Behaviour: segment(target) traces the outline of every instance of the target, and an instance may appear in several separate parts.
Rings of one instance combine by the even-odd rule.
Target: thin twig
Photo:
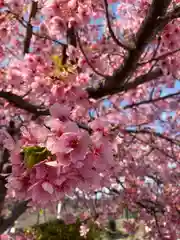
[[[76,31],[77,42],[78,40],[79,47],[87,63],[94,72],[98,75],[104,78],[105,78],[107,77],[108,76],[101,73],[97,70],[95,68],[91,63],[86,54],[82,46],[80,38],[77,32]]]
[[[160,227],[157,216],[156,212],[154,212],[154,217],[156,225],[160,239],[162,239],[163,240],[164,238],[161,232]]]
[[[152,58],[149,60],[139,63],[139,67],[140,66],[150,63],[154,61],[158,61],[172,55],[180,51],[180,48],[178,48],[172,51],[170,51],[155,58]]]
[[[175,93],[174,93],[161,97],[160,97],[153,99],[146,100],[139,102],[130,104],[123,107],[125,109],[127,109],[143,105],[148,104],[152,104],[152,103],[164,100],[170,98],[180,95],[180,91],[179,91]]]
[[[104,2],[105,14],[108,28],[110,35],[114,42],[119,46],[125,49],[125,50],[129,50],[133,48],[124,43],[121,43],[120,40],[118,40],[114,33],[114,32],[111,25],[110,18],[108,10],[108,4],[107,0],[104,0]]]
[[[170,138],[164,135],[154,131],[150,131],[145,129],[137,130],[128,129],[126,130],[128,133],[141,134],[147,134],[155,136],[163,139],[171,143],[171,144],[178,145],[180,146],[180,141],[179,141],[175,139]]]
[[[171,0],[153,0],[148,10],[148,12],[141,25],[136,35],[136,48],[132,49],[127,52],[127,56],[124,60],[124,63],[120,65],[118,69],[115,70],[113,74],[110,78],[106,78],[104,82],[98,87],[93,89],[93,87],[87,89],[89,96],[96,99],[115,93],[119,91],[127,91],[124,89],[135,88],[139,85],[143,84],[149,80],[148,73],[144,78],[140,77],[138,81],[130,82],[124,84],[127,80],[132,77],[138,66],[138,63],[141,57],[144,50],[147,46],[155,37],[159,33],[164,29],[165,23],[161,20],[166,14],[170,4],[171,4]],[[156,77],[154,75],[154,79],[158,77],[162,76],[162,72],[158,71]],[[152,71],[149,76],[153,73],[156,71]],[[150,79],[153,80],[153,78]],[[143,81],[140,80],[145,80]]]
[[[54,39],[46,35],[41,35],[36,32],[32,31],[32,35],[33,35],[39,38],[51,41],[59,45],[66,46],[67,46],[67,44],[59,41],[59,40]],[[25,28],[27,28],[28,22],[26,21],[22,18],[21,18],[15,13],[9,10],[5,11],[9,14],[13,15],[14,16],[16,20],[18,20],[21,25]]]

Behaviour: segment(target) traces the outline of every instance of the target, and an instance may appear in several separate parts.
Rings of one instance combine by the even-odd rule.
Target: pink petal
[[[48,192],[49,194],[53,194],[54,190],[53,186],[49,183],[47,182],[43,182],[42,185],[42,189],[43,187],[44,191]]]

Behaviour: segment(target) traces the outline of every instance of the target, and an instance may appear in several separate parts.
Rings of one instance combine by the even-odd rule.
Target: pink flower
[[[48,25],[49,27],[50,32],[54,35],[60,35],[65,31],[66,27],[63,19],[58,16],[54,16],[53,19],[52,17]]]
[[[81,182],[85,181],[84,180],[80,174],[74,169],[70,167],[67,167],[66,170],[67,171],[63,173],[63,169],[59,176],[54,183],[55,183],[59,190],[58,190],[62,197],[64,197],[65,194],[72,194],[72,191],[77,187],[75,186],[80,186]]]
[[[79,74],[76,78],[77,82],[80,84],[87,84],[88,83],[90,79],[89,74],[85,73],[83,73]]]
[[[109,125],[110,125],[108,121],[99,119],[95,119],[97,120],[92,121],[90,125],[90,126],[96,134],[98,133],[102,136],[106,136],[108,133]]]
[[[31,198],[33,202],[42,204],[41,205],[41,206],[45,205],[52,201],[55,201],[55,191],[53,185],[45,181],[41,181],[37,182],[28,189],[27,194]]]
[[[49,136],[46,142],[46,146],[49,151],[53,154],[58,153],[56,152],[60,151],[58,144],[59,140],[59,138],[55,136],[51,136],[50,138]]]
[[[4,50],[0,45],[0,60],[2,61],[5,56]],[[1,22],[1,18],[0,20]]]
[[[79,129],[76,123],[69,121],[65,122],[65,123],[60,121],[59,119],[51,118],[48,121],[47,119],[46,126],[48,126],[51,130],[51,131],[55,133],[57,137],[60,137],[63,133],[68,132],[78,132],[79,130]]]
[[[55,117],[53,118],[58,118],[62,121],[66,121],[69,118],[70,114],[70,109],[69,107],[64,105],[64,104],[55,103],[55,104],[50,107],[50,112],[51,116]]]
[[[75,86],[70,86],[66,94],[67,94],[68,99],[69,99],[74,103],[72,104],[76,104],[86,106],[86,102],[88,105],[89,100],[88,99],[88,95],[86,91],[79,87]]]
[[[26,54],[24,58],[24,59],[26,62],[27,67],[33,70],[36,70],[36,68],[39,62],[38,63],[38,59],[36,55],[31,53],[27,54]]]
[[[101,186],[100,182],[101,178],[99,174],[99,170],[98,168],[98,172],[96,168],[95,169],[95,164],[93,162],[92,155],[88,155],[84,163],[83,167],[81,167],[78,171],[84,180],[81,184],[81,187],[84,189],[88,189],[90,186],[94,188],[98,188],[101,187]],[[88,160],[92,162],[91,163],[89,166],[87,162]]]
[[[68,7],[72,9],[75,9],[76,8],[77,0],[70,0],[68,3]]]
[[[44,161],[39,163],[35,165],[30,174],[31,179],[31,183],[33,183],[33,184],[37,181],[42,180],[46,180],[52,182],[57,178],[57,175],[58,169],[53,167],[54,166],[51,166],[47,164],[49,162],[46,160]]]
[[[56,154],[57,162],[61,165],[65,165],[66,166],[70,164],[71,162],[70,154],[68,153],[58,153]]]
[[[10,238],[8,234],[1,234],[0,236],[0,240],[10,240]]]
[[[32,201],[33,202],[42,206],[44,206],[50,202],[53,201],[57,201],[58,196],[57,189],[55,183],[55,182],[57,178],[57,168],[52,167],[45,164],[46,163],[45,161],[38,164],[31,170],[30,175],[29,188],[28,186],[27,194],[28,196]]]
[[[39,29],[40,27],[40,33],[43,35],[48,35],[49,31],[48,27],[47,26],[44,22],[40,23]]]
[[[43,187],[44,191],[48,192],[49,194],[53,194],[54,192],[54,190],[53,185],[48,182],[43,182],[42,185],[42,189]]]
[[[86,237],[86,236],[90,229],[86,226],[88,225],[82,224],[80,227],[80,236]]]
[[[125,230],[129,233],[133,235],[137,232],[138,228],[138,227],[135,222],[131,222],[125,221],[123,223],[123,228],[125,228]]]
[[[93,139],[94,144],[92,148],[92,153],[94,161],[95,167],[98,169],[105,170],[109,168],[109,167],[113,165],[114,161],[113,156],[113,150],[111,145],[109,141],[105,138],[100,138],[98,137]]]
[[[14,66],[14,67],[9,68],[7,77],[8,81],[16,87],[19,88],[21,83],[22,83],[23,79],[23,75],[19,68]]]
[[[4,0],[0,0],[0,7],[3,7],[4,5]]]
[[[85,157],[88,151],[90,143],[90,138],[88,134],[89,133],[83,132],[76,133],[70,132],[69,133],[65,133],[60,137],[59,142],[56,146],[60,149],[57,149],[58,151],[63,153],[70,154],[71,160],[72,162],[76,162],[78,160],[83,160]]]
[[[8,178],[7,189],[8,187],[11,192],[13,190],[15,194],[15,196],[16,198],[21,200],[28,199],[27,194],[27,190],[29,186],[29,175],[26,173],[24,173],[19,176],[15,177],[16,176],[11,176]]]
[[[11,151],[13,150],[15,146],[15,142],[11,135],[5,130],[0,130],[0,143],[3,144],[4,147]]]
[[[22,140],[24,143],[24,145],[31,144],[31,145],[35,145],[39,143],[45,142],[47,137],[49,133],[49,131],[46,127],[40,126],[39,125],[32,122],[25,128],[24,126],[22,129]]]

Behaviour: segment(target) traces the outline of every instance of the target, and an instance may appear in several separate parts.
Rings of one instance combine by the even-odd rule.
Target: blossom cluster
[[[101,194],[90,215],[98,215],[97,221],[102,222],[110,215],[118,217],[126,207],[133,212],[138,212],[137,221],[143,220],[150,228],[149,235],[156,239],[177,239],[177,233],[175,229],[178,225],[179,217],[179,144],[179,101],[178,94],[171,94],[164,97],[164,88],[174,88],[176,80],[179,76],[180,50],[180,28],[178,12],[179,0],[169,1],[169,6],[165,16],[157,20],[164,24],[164,28],[152,37],[147,44],[143,42],[139,49],[141,53],[137,52],[136,48],[138,32],[149,12],[149,8],[157,1],[143,0],[134,1],[130,0],[117,1],[113,0],[72,0],[68,1],[56,0],[51,1],[11,0],[0,0],[0,63],[0,124],[3,129],[0,133],[0,147],[10,150],[10,162],[12,166],[12,173],[8,178],[8,194],[20,200],[28,199],[31,206],[44,207],[50,207],[66,197],[83,192],[84,196],[78,196],[78,203],[83,209],[84,203],[94,199],[97,194]],[[118,83],[119,93],[111,95],[106,94],[106,99],[93,99],[88,89],[103,90],[104,82],[106,89],[111,86],[111,80]],[[19,134],[10,134],[6,127],[13,120]],[[127,76],[125,82],[121,82],[121,78],[114,78],[124,67],[129,62],[130,68],[126,67],[121,77]],[[135,232],[136,225],[125,223],[128,232]],[[153,79],[143,77],[154,72],[159,74]],[[66,217],[72,220],[72,215],[77,216],[71,208]],[[69,31],[72,37],[76,36],[72,44]],[[133,56],[133,61],[128,61],[129,56]],[[32,14],[32,6],[36,7]],[[108,3],[110,8],[105,9]],[[137,64],[133,65],[138,57]],[[108,19],[111,24],[109,28]],[[92,206],[87,204],[91,210]],[[174,15],[170,14],[175,11]]]
[[[17,199],[27,199],[32,201],[31,204],[45,207],[52,202],[56,203],[67,195],[72,195],[76,187],[86,190],[99,188],[106,184],[107,184],[107,176],[111,177],[111,169],[114,164],[112,142],[105,130],[105,128],[101,122],[95,121],[91,124],[91,129],[95,130],[91,135],[85,130],[80,129],[77,124],[69,120],[70,111],[62,105],[58,104],[54,104],[50,109],[52,116],[45,121],[45,126],[41,126],[32,123],[26,128],[22,129],[22,137],[13,147],[11,143],[11,151],[12,173],[10,177],[9,177],[8,188]],[[106,176],[106,182],[103,180]]]

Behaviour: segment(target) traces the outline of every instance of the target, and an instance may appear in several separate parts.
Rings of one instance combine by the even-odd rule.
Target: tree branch
[[[23,97],[17,95],[10,92],[6,92],[2,90],[1,92],[0,90],[0,98],[2,98],[6,100],[10,103],[14,105],[16,107],[24,110],[29,112],[30,113],[34,114],[36,116],[44,116],[49,115],[49,110],[44,110],[37,106],[30,103],[23,99]]]
[[[132,82],[127,83],[121,86],[117,86],[116,84],[112,84],[112,86],[108,87],[110,86],[105,87],[103,84],[98,87],[99,88],[91,87],[86,88],[86,92],[87,91],[90,98],[98,99],[105,96],[114,94],[134,89],[138,86],[156,79],[162,76],[163,74],[161,69],[159,68],[158,68],[153,71],[149,73],[139,76]],[[109,82],[111,80],[110,78]]]
[[[167,24],[171,21],[175,19],[180,17],[180,4],[179,6],[177,5],[174,9],[168,12],[165,16],[161,18],[162,23],[165,25]]]
[[[96,69],[91,63],[86,54],[83,48],[81,43],[80,38],[77,32],[76,31],[76,36],[79,46],[80,49],[82,54],[83,54],[84,58],[85,58],[86,62],[89,66],[94,72],[95,73],[99,76],[103,77],[104,78],[108,77],[107,76],[101,73],[97,70]]]
[[[146,210],[149,214],[154,215],[154,213],[162,213],[162,215],[165,211],[164,208],[160,203],[154,202],[150,200],[146,199],[139,201],[136,202],[136,204],[142,208],[146,209]]]
[[[158,232],[160,239],[163,240],[164,238],[161,232],[160,225],[158,221],[158,218],[156,212],[154,212],[154,216],[155,222]]]
[[[160,97],[153,99],[146,100],[139,102],[131,104],[125,106],[124,109],[127,109],[140,106],[141,105],[147,104],[151,104],[156,102],[170,98],[180,95],[180,91],[179,91],[175,93],[174,93],[161,97]]]
[[[31,40],[33,33],[33,26],[31,24],[32,17],[33,18],[35,17],[38,10],[38,2],[36,1],[32,1],[31,10],[29,18],[27,25],[27,29],[25,38],[24,43],[24,49],[23,53],[25,54],[29,52],[29,51]]]
[[[159,32],[163,28],[159,29],[159,19],[160,17],[165,15],[166,11],[172,0],[160,0],[162,1],[157,0],[153,0],[149,10],[147,16],[144,20],[136,36],[136,49],[131,50],[125,60],[124,65],[117,70],[114,74],[113,77],[116,82],[120,80],[123,81],[133,73],[136,68],[138,62],[143,51],[146,46],[154,37],[157,33],[157,28]]]
[[[36,32],[32,31],[32,35],[36,36],[37,37],[42,39],[46,39],[60,45],[64,47],[65,47],[69,46],[65,43],[61,42],[58,40],[52,38],[46,35],[41,35]],[[8,9],[6,12],[9,14],[11,14],[24,28],[28,28],[27,27],[28,22],[24,20],[25,19],[19,17],[16,13],[13,12]]]
[[[162,206],[160,202],[155,202],[151,200],[147,199],[141,199],[141,200],[134,202],[140,207],[146,209],[147,212],[152,215],[155,213],[160,213],[164,214],[165,211],[164,206]],[[116,194],[119,195],[121,194],[121,192],[115,189],[109,189],[111,192]],[[120,186],[122,186],[124,191],[126,191],[126,186],[125,188],[123,184]]]
[[[172,0],[153,0],[148,12],[148,13],[136,35],[136,48],[134,49],[129,50],[126,59],[124,60],[124,64],[121,65],[114,73],[111,77],[106,78],[99,88],[94,89],[90,88],[88,90],[90,97],[95,98],[99,98],[113,93],[117,93],[116,89],[123,89],[127,78],[130,78],[135,70],[136,70],[140,57],[148,43],[153,39],[155,35],[163,29],[164,25],[162,22],[161,18],[165,16],[167,10]],[[135,87],[137,86],[135,83]],[[101,94],[99,93],[102,92]]]
[[[16,107],[26,111],[32,114],[36,117],[42,116],[46,116],[50,115],[50,113],[48,109],[43,109],[39,106],[34,105],[23,99],[23,97],[17,95],[10,92],[0,91],[0,98],[2,98],[4,99],[15,106]],[[83,129],[87,131],[91,134],[92,133],[92,129],[83,123],[79,122],[76,122],[79,127],[79,128]]]
[[[159,56],[153,58],[149,60],[139,63],[138,65],[141,66],[145,64],[150,63],[154,61],[158,61],[172,55],[180,51],[180,48],[178,48],[172,51],[169,51]]]
[[[5,201],[7,190],[6,186],[7,182],[6,176],[7,177],[12,171],[12,167],[9,161],[10,154],[8,149],[5,148],[3,151],[3,153],[0,160],[0,227],[2,223],[3,225],[4,219],[2,212],[5,206]],[[13,138],[18,134],[20,129],[15,127],[15,123],[12,119],[10,122],[9,120],[9,124],[7,128],[7,131],[11,136]]]
[[[110,18],[108,10],[108,4],[107,0],[103,0],[104,2],[105,14],[108,28],[110,35],[114,42],[119,46],[125,49],[125,50],[129,50],[133,48],[129,46],[128,45],[127,43],[121,43],[120,40],[118,40],[114,33],[114,32],[111,25]]]
[[[6,230],[12,226],[13,226],[14,222],[27,210],[28,206],[27,207],[28,201],[22,201],[24,202],[20,202],[14,205],[14,207],[10,216],[2,220],[0,224],[0,234],[4,233]]]
[[[179,141],[175,139],[170,138],[164,135],[154,131],[150,131],[145,129],[136,130],[135,128],[135,130],[129,129],[131,130],[127,129],[129,130],[125,130],[129,133],[142,134],[146,134],[153,135],[160,138],[165,140],[171,143],[172,144],[179,145],[180,147],[180,141]]]
[[[2,177],[0,174],[0,225],[1,227],[2,217],[2,211],[4,207],[4,202],[7,190],[7,188],[5,186],[7,182],[6,181],[5,177]]]

